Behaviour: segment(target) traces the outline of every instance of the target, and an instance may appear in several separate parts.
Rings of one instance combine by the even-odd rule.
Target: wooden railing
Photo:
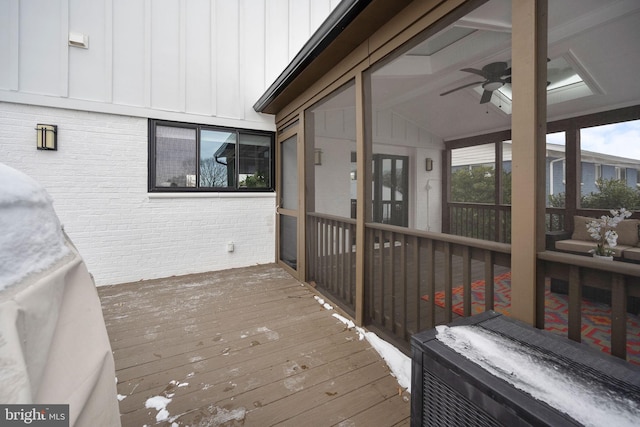
[[[455,287],[459,285],[463,294],[462,315],[471,316],[471,283],[482,279],[489,285],[485,287],[485,309],[493,309],[493,286],[496,269],[508,272],[510,264],[510,245],[488,241],[414,230],[375,223],[367,223],[366,229],[365,294],[365,318],[369,327],[373,326],[400,345],[407,347],[412,334],[431,328],[438,324],[450,322],[454,316],[452,298]]]
[[[318,213],[307,213],[307,261],[308,281],[328,293],[347,311],[353,316],[355,312],[355,248],[356,220]]]
[[[510,242],[510,226],[511,222],[510,215],[511,208],[507,205],[501,205],[470,203],[449,203],[450,227],[450,233],[455,235],[493,241],[506,243]]]
[[[503,243],[444,234],[420,231],[378,223],[367,223],[365,240],[364,321],[366,326],[378,332],[404,350],[408,350],[410,337],[417,332],[450,322],[459,315],[469,316],[480,310],[494,310],[494,279],[504,273],[510,272],[511,245]],[[581,342],[582,296],[595,287],[610,292],[611,318],[611,354],[625,359],[627,340],[627,297],[640,298],[640,265],[614,261],[599,261],[588,257],[547,251],[538,254],[541,277],[567,282],[569,306],[568,311],[568,338]],[[307,215],[308,281],[353,316],[356,310],[355,303],[356,277],[355,220],[323,214],[311,213]],[[545,310],[545,283],[544,278],[536,291],[537,327],[544,328]],[[472,291],[482,281],[484,292],[484,305],[472,311]],[[463,301],[458,307],[454,307],[454,294]]]
[[[546,210],[545,225],[546,223],[546,231],[560,231],[564,230],[565,211],[564,208],[551,208],[547,207]]]
[[[463,203],[453,202],[449,204],[449,233],[455,235],[505,243],[510,243],[511,229],[511,205],[505,205],[484,204],[476,203]],[[564,229],[564,209],[560,208],[546,208],[546,227],[547,231],[559,231]]]
[[[606,290],[610,293],[611,321],[611,354],[618,357],[625,359],[627,351],[627,309],[628,297],[640,297],[640,265],[616,261],[603,261],[583,256],[547,251],[537,254],[545,277],[561,280],[567,282],[569,303],[568,318],[568,337],[576,342],[581,342],[582,310],[582,297],[584,286]],[[537,328],[544,328],[544,320],[545,300],[544,289],[537,289]]]

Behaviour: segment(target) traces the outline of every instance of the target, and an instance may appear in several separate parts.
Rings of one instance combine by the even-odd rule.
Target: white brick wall
[[[150,195],[147,191],[147,119],[141,118],[0,102],[0,161],[24,172],[40,182],[54,198],[54,207],[67,232],[84,258],[98,285],[102,285],[230,268],[275,261],[275,197],[273,193],[197,195],[193,197],[173,197]],[[36,151],[36,134],[34,129],[37,123],[58,125],[58,152]],[[227,241],[235,244],[235,252],[227,253]]]

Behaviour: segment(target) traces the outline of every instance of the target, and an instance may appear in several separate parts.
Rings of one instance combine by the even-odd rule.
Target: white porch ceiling
[[[482,91],[472,86],[440,97],[445,91],[483,79],[479,76],[460,71],[463,67],[480,69],[489,62],[503,61],[510,64],[511,50],[510,36],[511,0],[492,0],[454,24],[457,29],[463,28],[474,32],[462,31],[439,44],[429,41],[417,46],[373,74],[373,95],[374,109],[389,109],[422,126],[436,136],[445,140],[510,128],[509,101],[500,102],[495,92],[491,103],[479,104]],[[583,79],[583,84],[554,89],[549,92],[548,121],[617,108],[640,104],[640,3],[636,0],[549,0],[549,42],[548,53],[552,67],[560,57]],[[548,75],[553,79],[554,72],[563,75],[566,70],[553,69]]]

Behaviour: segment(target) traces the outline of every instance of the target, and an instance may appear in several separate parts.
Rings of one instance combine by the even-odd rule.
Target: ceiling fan
[[[440,94],[440,96],[444,96],[467,87],[469,87],[481,84],[484,90],[479,104],[490,102],[493,92],[507,83],[511,83],[511,69],[506,62],[494,62],[483,66],[481,70],[472,68],[464,68],[460,70],[466,72],[478,75],[484,78],[485,80],[467,84],[445,92]]]

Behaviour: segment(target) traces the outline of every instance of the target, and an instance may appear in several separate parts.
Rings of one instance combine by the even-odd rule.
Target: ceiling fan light
[[[484,84],[483,85],[483,89],[484,89],[488,91],[494,91],[500,88],[504,85],[504,82],[500,81],[491,81],[493,82],[488,82]]]

